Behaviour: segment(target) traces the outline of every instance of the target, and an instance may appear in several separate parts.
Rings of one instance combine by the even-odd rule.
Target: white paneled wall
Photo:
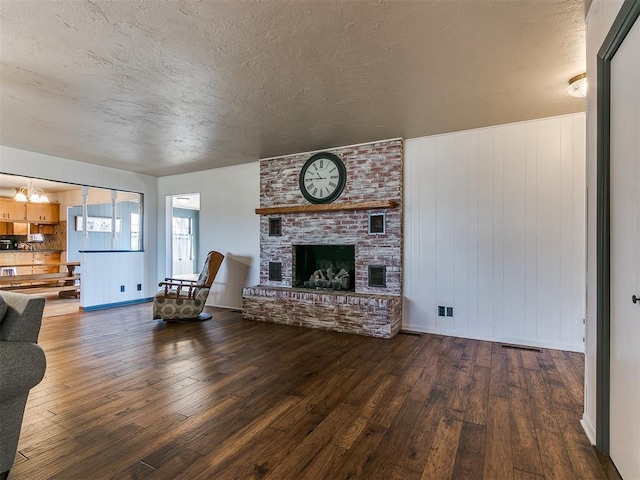
[[[404,328],[410,330],[583,351],[585,297],[585,114],[565,116],[410,140],[405,141],[405,161]],[[454,307],[454,317],[438,317],[438,305]]]
[[[82,279],[80,304],[85,309],[141,300],[149,296],[137,290],[137,285],[145,286],[145,252],[96,252],[94,253],[81,253]],[[124,293],[120,290],[124,286]]]

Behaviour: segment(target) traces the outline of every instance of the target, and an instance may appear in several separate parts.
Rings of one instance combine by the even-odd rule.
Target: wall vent
[[[541,353],[542,351],[540,348],[521,345],[506,344],[502,344],[501,347],[504,348],[515,349],[529,351]]]
[[[418,337],[422,336],[422,333],[413,331],[404,330],[400,330],[399,334],[401,334],[413,336],[418,336]]]

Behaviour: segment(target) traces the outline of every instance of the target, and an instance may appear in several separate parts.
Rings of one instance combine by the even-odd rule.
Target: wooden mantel
[[[391,200],[383,200],[381,201],[368,201],[356,203],[326,204],[275,207],[259,208],[255,209],[255,213],[261,215],[286,214],[304,213],[325,212],[346,211],[363,210],[384,209],[395,208],[398,202]]]

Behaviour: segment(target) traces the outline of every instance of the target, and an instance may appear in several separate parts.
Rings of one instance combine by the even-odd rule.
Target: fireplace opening
[[[293,245],[293,286],[301,288],[325,289],[351,291],[355,291],[355,245]]]

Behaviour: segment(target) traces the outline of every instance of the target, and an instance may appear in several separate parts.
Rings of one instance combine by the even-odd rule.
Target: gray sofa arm
[[[36,344],[41,325],[43,312],[45,304],[45,298],[31,295],[3,291],[1,294],[7,303],[8,308],[5,315],[0,321],[0,341],[19,342],[32,342]]]
[[[43,379],[46,368],[46,361],[43,349],[38,344],[27,342],[0,342],[0,402],[22,395],[26,393]]]

